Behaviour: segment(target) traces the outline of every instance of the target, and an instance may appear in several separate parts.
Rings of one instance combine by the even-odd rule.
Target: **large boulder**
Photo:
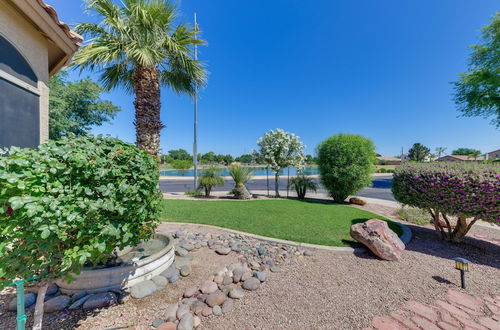
[[[382,259],[392,261],[398,261],[401,256],[401,252],[405,249],[405,245],[397,235],[388,226],[387,222],[376,219],[371,219],[363,223],[355,224],[351,226],[350,235],[357,241],[365,245],[375,254]]]

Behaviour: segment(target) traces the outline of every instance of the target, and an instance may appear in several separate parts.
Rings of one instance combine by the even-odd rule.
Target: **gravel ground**
[[[315,251],[313,257],[299,257],[290,265],[283,266],[281,273],[268,273],[269,278],[259,290],[246,293],[245,297],[236,303],[232,311],[219,317],[211,317],[203,320],[200,329],[358,329],[369,326],[374,316],[387,314],[400,308],[406,301],[413,300],[428,303],[445,296],[449,288],[458,289],[459,275],[450,259],[457,256],[465,257],[472,262],[468,276],[468,293],[500,295],[500,245],[496,243],[500,235],[500,230],[478,226],[473,227],[471,235],[483,239],[467,238],[465,243],[456,244],[440,241],[432,228],[409,225],[414,236],[400,262],[386,262],[377,259],[367,252],[356,255],[337,255],[327,251]],[[167,305],[177,301],[186,287],[196,284],[209,277],[216,268],[236,261],[236,255],[219,256],[207,248],[202,248],[194,254],[192,274],[163,290],[141,300],[128,300],[125,304],[89,313],[55,313],[46,315],[44,329],[106,329],[130,326],[130,329],[147,329],[154,318],[162,316]],[[12,329],[15,323],[15,313],[5,312],[5,305],[13,296],[12,291],[5,291],[0,294],[0,329]],[[192,231],[219,233],[217,229],[209,229],[194,225],[179,225],[161,224],[160,231],[169,231],[182,228]],[[392,211],[371,206],[371,210],[386,215]],[[28,313],[28,319],[32,321],[32,308]]]
[[[405,301],[413,300],[428,303],[445,296],[449,288],[459,289],[459,274],[450,258],[461,256],[472,261],[471,271],[468,275],[469,287],[466,291],[472,294],[500,294],[500,246],[484,242],[482,248],[465,244],[451,244],[437,240],[434,231],[425,228],[413,227],[414,238],[407,248],[400,262],[387,262],[376,259],[369,253],[357,255],[336,255],[326,251],[317,251],[313,257],[300,260],[291,266],[284,267],[282,273],[271,274],[267,282],[257,291],[249,293],[235,308],[231,313],[202,322],[202,329],[358,329],[370,326],[372,318],[377,315],[385,315],[400,308]],[[489,235],[498,235],[499,231],[490,231]]]

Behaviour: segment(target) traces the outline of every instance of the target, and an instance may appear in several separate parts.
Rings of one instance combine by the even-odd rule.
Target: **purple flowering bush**
[[[436,162],[434,163],[407,163],[400,166],[395,170],[392,190],[396,199],[403,204],[428,210],[432,218],[432,222],[443,239],[457,240],[466,235],[474,223],[479,219],[500,225],[500,164],[478,164],[470,162]]]

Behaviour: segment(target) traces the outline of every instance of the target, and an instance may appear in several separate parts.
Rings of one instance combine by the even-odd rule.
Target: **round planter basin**
[[[127,264],[108,268],[82,271],[79,275],[72,275],[73,279],[70,284],[64,279],[60,279],[55,282],[64,294],[72,294],[84,290],[90,293],[104,292],[113,289],[127,289],[136,284],[149,279],[160,274],[168,268],[174,262],[174,242],[172,236],[156,233],[155,238],[161,240],[166,246],[159,251],[143,259],[138,260],[132,264]]]

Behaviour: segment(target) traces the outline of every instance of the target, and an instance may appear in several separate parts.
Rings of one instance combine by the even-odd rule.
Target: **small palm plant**
[[[250,199],[251,195],[247,189],[245,184],[252,179],[253,175],[253,170],[249,167],[243,167],[239,165],[234,165],[229,167],[229,173],[235,182],[235,187],[233,191],[236,198],[241,199]]]
[[[303,174],[301,174],[289,180],[288,187],[290,188],[294,188],[297,194],[299,200],[300,199],[304,199],[307,192],[308,191],[316,192],[317,190],[317,184],[310,176]]]
[[[224,185],[224,181],[222,177],[220,175],[221,170],[218,168],[214,166],[210,166],[210,167],[203,171],[203,173],[199,179],[199,189],[203,188],[205,191],[205,197],[210,197],[210,194],[213,187],[218,186],[222,186]]]
[[[466,157],[474,159],[474,161],[477,161],[478,157],[480,157],[482,155],[481,151],[477,150],[475,150],[473,151]]]

